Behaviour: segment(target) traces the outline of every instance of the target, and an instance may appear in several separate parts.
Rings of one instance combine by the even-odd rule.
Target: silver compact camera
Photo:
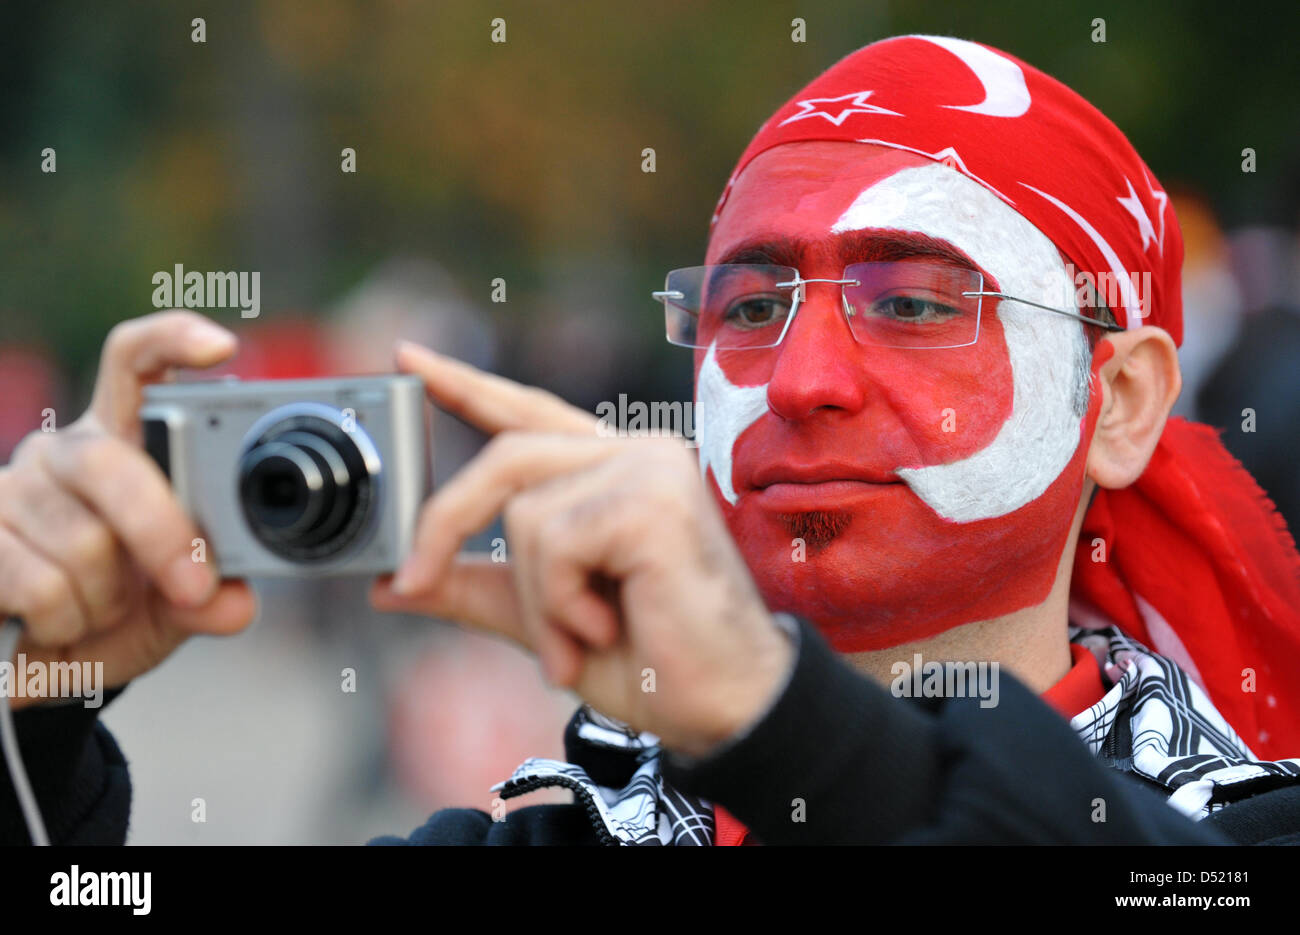
[[[140,412],[146,449],[169,478],[178,499],[205,535],[207,549],[224,577],[377,574],[394,571],[409,551],[420,506],[429,491],[430,463],[424,386],[416,376],[387,375],[367,377],[243,382],[236,379],[147,386]]]

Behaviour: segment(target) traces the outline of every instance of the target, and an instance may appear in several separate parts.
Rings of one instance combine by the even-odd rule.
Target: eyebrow
[[[857,262],[887,262],[918,258],[938,259],[960,267],[986,273],[966,254],[948,241],[915,232],[848,231],[833,236],[830,248],[844,265]],[[830,252],[826,241],[780,235],[769,235],[748,239],[732,247],[716,262],[720,264],[765,264],[797,268],[810,257],[825,256]]]

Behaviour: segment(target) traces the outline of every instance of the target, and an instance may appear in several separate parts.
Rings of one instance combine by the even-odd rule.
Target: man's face
[[[1078,322],[1024,305],[984,298],[977,344],[945,349],[891,348],[856,343],[843,313],[839,285],[811,283],[782,344],[769,349],[700,349],[695,356],[701,462],[735,538],[771,607],[805,615],[845,653],[888,647],[1042,602],[1051,588],[1082,489],[1085,444],[1096,409],[1084,379],[1089,371],[1087,346]],[[984,288],[1059,307],[1070,283],[1059,253],[1046,237],[986,189],[947,166],[901,151],[854,143],[806,142],[775,147],[753,160],[731,189],[710,242],[706,263],[766,263],[797,267],[804,278],[841,279],[846,263],[882,260],[935,263],[976,269],[984,275]]]

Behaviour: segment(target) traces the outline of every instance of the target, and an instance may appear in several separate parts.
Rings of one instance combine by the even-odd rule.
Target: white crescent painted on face
[[[962,60],[984,86],[985,100],[975,105],[942,105],[948,108],[995,117],[1015,118],[1024,114],[1029,108],[1031,101],[1023,72],[1016,63],[976,43],[951,37],[916,35],[910,37],[928,41],[945,49]]]
[[[1079,322],[1011,301],[991,307],[985,304],[984,316],[996,313],[1003,327],[1012,376],[1012,413],[989,444],[973,454],[949,463],[896,469],[900,478],[937,514],[952,521],[967,522],[1004,516],[1040,497],[1060,475],[1078,448],[1080,420],[1086,408],[1090,353]],[[1057,249],[1045,235],[985,188],[942,163],[903,169],[861,192],[832,228],[832,232],[883,227],[882,217],[888,214],[888,229],[922,233],[952,243],[996,278],[1003,292],[1059,308],[1062,294],[1071,295],[1071,283]],[[724,374],[711,346],[697,376],[697,424],[702,472],[712,468],[722,496],[734,506],[738,498],[733,486],[733,446],[740,435],[767,411],[767,385],[736,386]],[[960,418],[961,399],[951,401]]]
[[[699,372],[696,387],[696,437],[699,447],[699,466],[705,477],[711,466],[720,491],[729,504],[735,505],[737,499],[732,476],[732,450],[739,435],[768,410],[767,384],[752,386],[737,386],[731,383],[717,362],[715,341],[709,347]]]

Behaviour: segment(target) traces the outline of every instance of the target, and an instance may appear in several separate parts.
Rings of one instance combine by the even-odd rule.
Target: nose
[[[859,346],[853,337],[841,309],[841,287],[827,283],[814,283],[804,286],[804,298],[781,345],[777,349],[779,353],[768,388],[768,403],[774,413],[787,420],[801,420],[820,410],[841,410],[851,413],[861,409],[867,400],[866,376],[858,362]]]

